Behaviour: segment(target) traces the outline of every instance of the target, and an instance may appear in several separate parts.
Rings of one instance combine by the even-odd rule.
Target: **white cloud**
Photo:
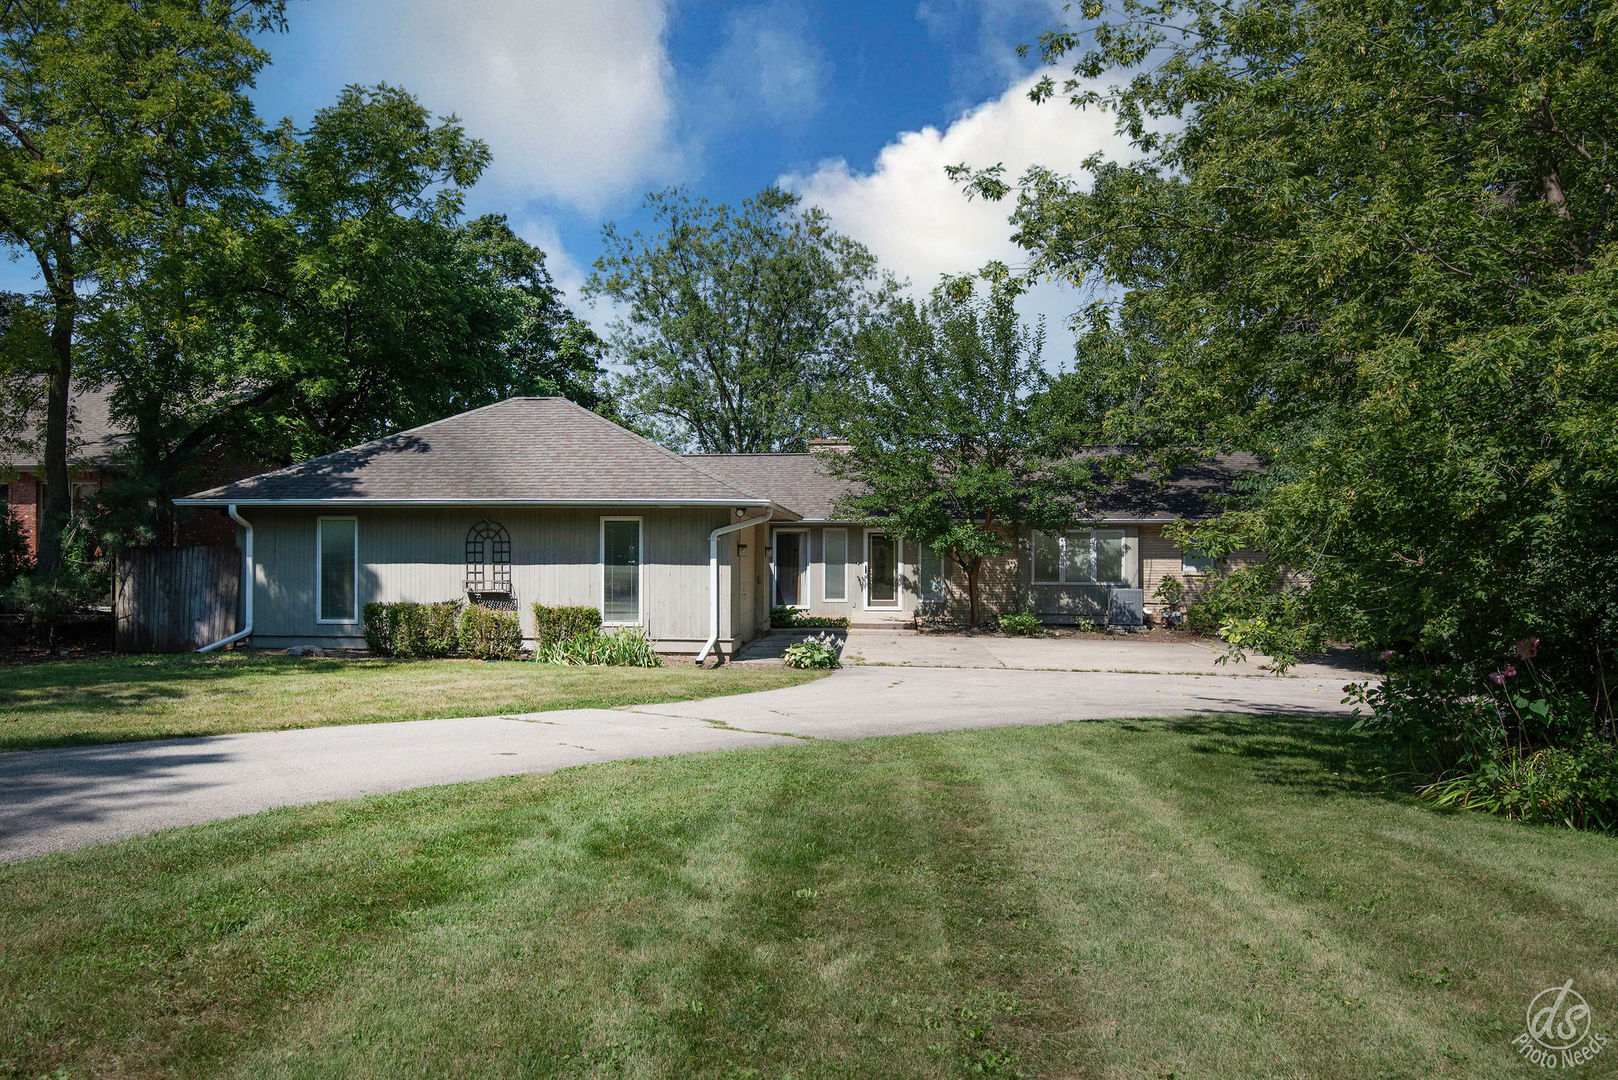
[[[1032,78],[1017,82],[1000,97],[968,111],[942,131],[931,126],[899,135],[879,152],[870,172],[856,172],[841,158],[821,163],[812,173],[784,175],[780,182],[828,212],[841,230],[868,246],[888,269],[911,280],[913,291],[925,294],[944,273],[968,273],[995,259],[1017,267],[1025,256],[1010,240],[1009,204],[968,199],[943,170],[950,165],[964,162],[979,167],[1002,163],[1010,180],[1035,163],[1083,179],[1083,161],[1098,150],[1117,158],[1130,157],[1127,141],[1113,132],[1113,114],[1077,110],[1059,100],[1038,106],[1026,98]],[[1046,283],[1024,298],[1024,314],[1047,316],[1047,358],[1068,356],[1065,320],[1079,305],[1074,293]]]
[[[681,154],[673,138],[673,70],[664,44],[668,0],[528,0],[371,0],[355,13],[344,76],[358,82],[387,81],[410,89],[438,114],[458,114],[470,134],[489,142],[495,158],[485,183],[512,194],[556,199],[588,213],[679,171]]]
[[[724,41],[708,66],[708,96],[726,121],[753,114],[778,124],[811,116],[820,110],[829,68],[812,34],[806,13],[795,3],[773,0],[760,6],[735,10],[728,16]]]

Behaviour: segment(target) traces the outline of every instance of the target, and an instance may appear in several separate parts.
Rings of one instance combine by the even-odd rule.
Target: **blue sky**
[[[840,228],[870,246],[888,267],[924,290],[943,272],[969,271],[992,257],[1015,261],[1003,207],[968,201],[942,176],[944,164],[1004,162],[1014,173],[1035,161],[1072,172],[1096,148],[1123,152],[1106,117],[1083,115],[1063,105],[1032,106],[1024,96],[1034,63],[1017,57],[1014,48],[1062,18],[1062,0],[765,0],[744,3],[689,0],[292,0],[287,32],[264,39],[274,62],[259,78],[256,101],[265,120],[305,122],[348,84],[384,81],[408,88],[436,113],[458,115],[469,132],[491,144],[494,163],[469,197],[469,213],[505,212],[519,231],[547,251],[552,271],[578,311],[601,325],[611,314],[581,305],[575,291],[598,253],[600,224],[642,225],[639,203],[648,190],[675,184],[715,201],[736,201],[773,182],[782,182],[829,211]],[[1028,299],[1028,308],[1055,322],[1078,304],[1051,287]]]

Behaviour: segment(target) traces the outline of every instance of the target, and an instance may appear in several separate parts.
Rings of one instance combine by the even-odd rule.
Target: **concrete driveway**
[[[0,754],[0,860],[15,860],[158,830],[292,805],[570,766],[590,762],[769,744],[789,745],[806,738],[843,738],[1106,718],[1233,713],[1323,714],[1340,712],[1342,676],[1279,679],[1223,675],[1155,675],[1063,671],[857,666],[810,684],[768,692],[668,705],[335,727]]]
[[[833,635],[842,641],[842,656],[847,663],[908,667],[956,668],[1213,675],[1273,677],[1269,658],[1261,655],[1238,662],[1219,662],[1224,650],[1220,643],[1191,639],[1179,641],[1145,640],[1127,635],[1086,634],[1059,638],[1022,638],[981,635],[920,634],[914,630],[896,629],[855,629]],[[1365,677],[1359,657],[1347,650],[1337,650],[1287,670],[1287,677],[1343,680]],[[760,662],[778,658],[787,645],[817,631],[770,634],[737,657],[740,662]]]

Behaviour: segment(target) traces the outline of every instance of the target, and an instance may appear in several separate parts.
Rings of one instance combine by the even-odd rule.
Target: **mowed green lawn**
[[[788,670],[677,665],[654,669],[564,667],[527,662],[409,661],[272,656],[235,653],[216,656],[128,657],[0,667],[0,751],[103,742],[391,721],[656,703],[771,689],[801,683],[825,673]]]
[[[1515,1077],[1538,1074],[1510,1049],[1531,995],[1571,978],[1593,1006],[1597,1030],[1618,1031],[1618,848],[1609,837],[1441,813],[1386,790],[1378,763],[1334,721],[1242,718],[1092,723],[803,745],[613,764],[263,814],[0,868],[0,1075],[308,1077],[1027,1077],[1230,1078]],[[1613,1075],[1616,1049],[1580,1074]]]

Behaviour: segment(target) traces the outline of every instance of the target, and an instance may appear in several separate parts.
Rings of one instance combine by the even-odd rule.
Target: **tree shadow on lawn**
[[[386,666],[387,661],[364,659],[296,658],[260,656],[242,657],[141,657],[56,663],[0,670],[0,717],[9,718],[65,711],[100,711],[135,708],[161,700],[180,700],[198,686],[223,685],[235,680],[333,675]]]
[[[1196,740],[1188,747],[1192,754],[1207,757],[1234,757],[1250,764],[1253,777],[1263,782],[1320,798],[1350,795],[1408,803],[1418,774],[1398,749],[1349,730],[1353,719],[1345,716],[1267,713],[1246,715],[1206,715],[1175,718],[1155,722],[1117,721],[1120,729],[1144,733],[1165,731]]]

